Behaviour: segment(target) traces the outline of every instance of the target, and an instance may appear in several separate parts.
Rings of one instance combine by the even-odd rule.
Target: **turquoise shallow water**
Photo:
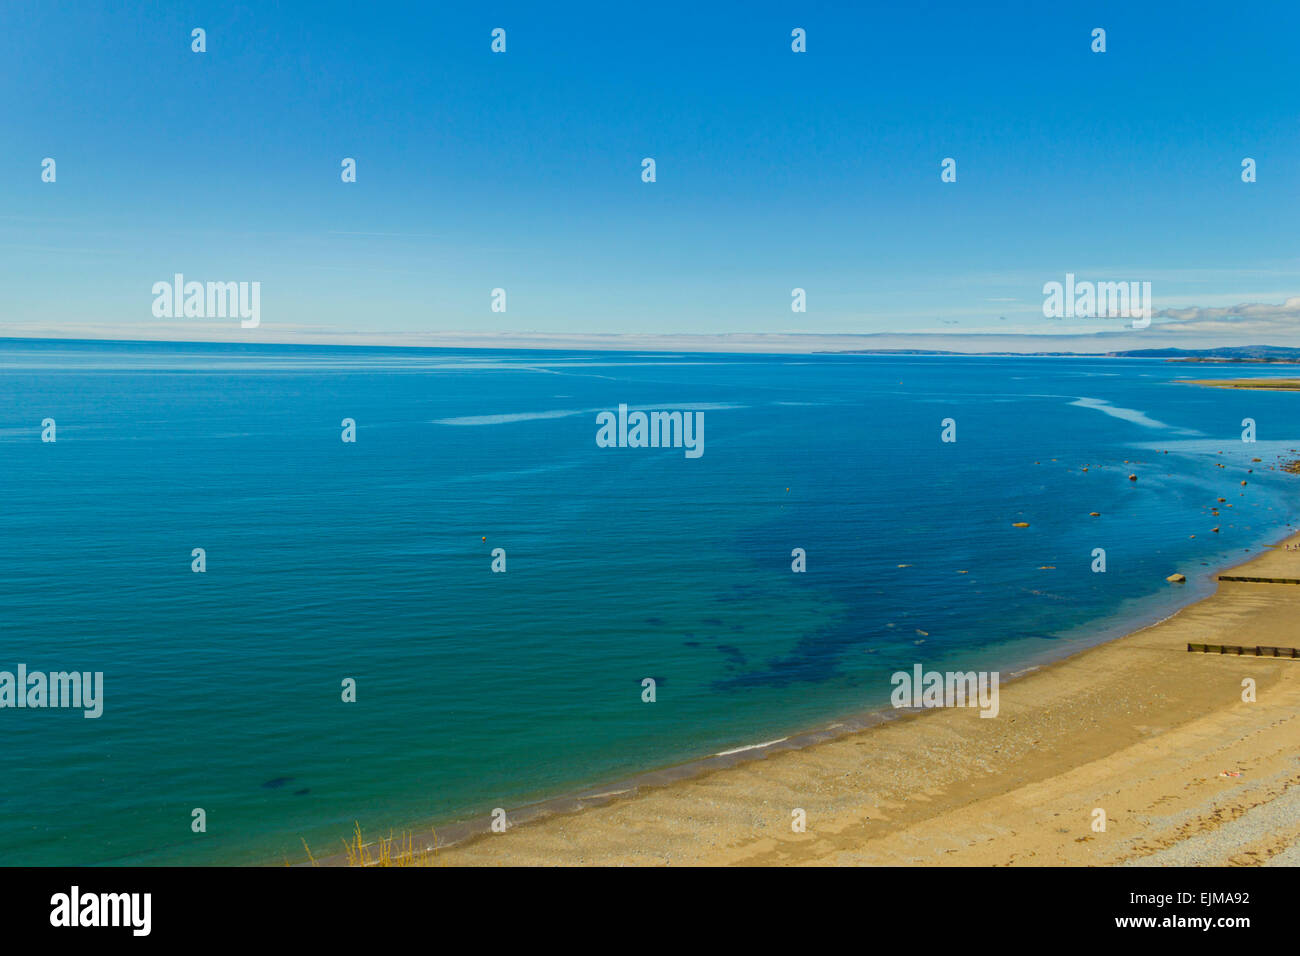
[[[0,862],[12,864],[276,862],[337,849],[355,819],[369,833],[426,821],[451,822],[773,737],[887,704],[894,670],[964,665],[1009,671],[1160,616],[1208,588],[1204,574],[1276,539],[1295,519],[1296,477],[1267,470],[1300,446],[1294,394],[1201,389],[1169,383],[1222,369],[1131,360],[834,356],[729,356],[28,342],[0,341],[0,669],[104,671],[104,716],[92,721],[71,710],[0,710]],[[689,460],[680,449],[597,448],[596,412],[623,404],[704,412],[705,454]],[[490,551],[505,548],[508,572],[492,574]],[[807,549],[807,573],[790,572],[794,547]],[[356,419],[357,443],[340,441],[341,419]],[[1240,441],[1244,417],[1258,421],[1258,442]],[[40,441],[42,419],[57,420],[57,443]],[[643,677],[657,679],[657,702],[641,702]],[[194,547],[206,549],[207,573],[190,572]],[[193,808],[207,811],[207,833],[190,831]],[[957,442],[938,440],[946,417],[957,420]],[[342,679],[357,680],[357,702],[341,701]],[[1096,547],[1107,550],[1107,573],[1090,571]],[[1182,589],[1164,583],[1174,569],[1193,579]],[[1217,495],[1235,506],[1210,518]]]

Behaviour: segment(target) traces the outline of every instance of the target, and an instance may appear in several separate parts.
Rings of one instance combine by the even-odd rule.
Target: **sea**
[[[358,826],[367,838],[456,826],[866,715],[891,710],[892,674],[913,669],[998,671],[1002,680],[1164,618],[1214,589],[1213,574],[1283,539],[1296,521],[1300,478],[1281,469],[1300,456],[1300,395],[1179,385],[1177,379],[1287,375],[1286,369],[1111,358],[837,354],[781,355],[140,343],[0,339],[0,671],[103,673],[99,717],[77,708],[0,707],[0,864],[286,864],[339,852]],[[679,413],[703,424],[697,457],[682,447],[603,447],[597,416],[620,409]]]

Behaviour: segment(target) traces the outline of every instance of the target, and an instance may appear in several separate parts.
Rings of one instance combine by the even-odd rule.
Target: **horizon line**
[[[1191,354],[1215,351],[1256,349],[1300,352],[1298,347],[1264,344],[1187,346],[1155,345],[1149,347],[1092,351],[1019,351],[1000,349],[971,351],[949,348],[910,346],[871,349],[857,348],[777,348],[778,340],[797,340],[801,344],[813,344],[813,340],[854,340],[895,337],[913,339],[938,338],[1009,338],[1042,344],[1055,339],[1076,339],[1082,337],[1069,334],[973,333],[950,335],[939,333],[807,333],[791,332],[671,333],[456,333],[421,333],[429,338],[455,340],[444,342],[371,342],[268,340],[256,341],[234,338],[148,338],[81,335],[48,335],[0,334],[0,342],[111,343],[125,345],[169,345],[428,350],[497,351],[693,352],[703,354],[768,354],[783,355],[834,354],[1066,357],[1125,358],[1136,352],[1183,352]]]

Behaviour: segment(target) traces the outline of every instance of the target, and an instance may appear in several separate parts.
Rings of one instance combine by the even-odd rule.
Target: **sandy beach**
[[[1300,660],[1187,652],[1188,642],[1300,647],[1300,584],[1224,582],[1216,593],[1155,625],[1048,666],[1002,686],[1000,716],[981,720],[976,709],[933,709],[798,750],[782,752],[633,794],[573,813],[557,814],[441,849],[426,862],[437,865],[1288,865],[1300,864]],[[1230,572],[1241,577],[1300,578],[1300,535]],[[791,832],[792,810],[806,811],[807,832]],[[1243,681],[1254,680],[1256,701],[1243,702]],[[1098,809],[1105,812],[1105,832],[1094,829]]]
[[[1274,379],[1258,378],[1246,379],[1202,380],[1180,380],[1175,383],[1210,387],[1270,391],[1289,391],[1300,390],[1300,380],[1278,378]]]

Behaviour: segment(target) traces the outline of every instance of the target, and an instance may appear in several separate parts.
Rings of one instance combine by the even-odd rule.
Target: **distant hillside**
[[[1002,351],[972,352],[932,349],[870,349],[836,350],[829,354],[924,355],[966,355],[1056,357],[1101,357],[1163,359],[1170,362],[1207,363],[1300,363],[1300,348],[1255,345],[1204,349],[1181,349],[1175,348],[1130,350],[1103,352],[1008,352]]]
[[[1257,345],[1248,346],[1187,350],[1172,348],[1122,351],[1107,354],[1123,357],[1150,358],[1163,358],[1169,361],[1182,362],[1286,363],[1300,363],[1300,348]]]

